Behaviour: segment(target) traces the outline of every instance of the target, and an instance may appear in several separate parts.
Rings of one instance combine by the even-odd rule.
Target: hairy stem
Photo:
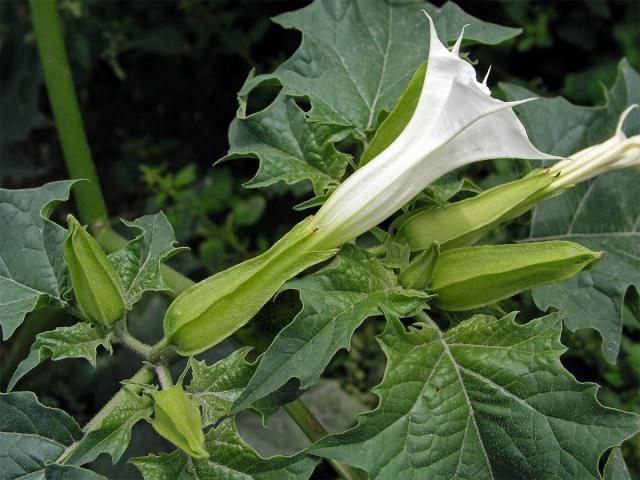
[[[123,327],[116,332],[116,337],[119,343],[123,345],[135,353],[140,357],[146,360],[149,359],[152,351],[152,347],[145,343],[132,336],[127,330],[124,324]]]
[[[155,369],[158,380],[161,386],[162,390],[167,390],[173,386],[173,380],[169,369],[167,365],[163,363],[156,365]]]

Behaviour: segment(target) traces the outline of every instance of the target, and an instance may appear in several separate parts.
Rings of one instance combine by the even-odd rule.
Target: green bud
[[[106,326],[110,326],[125,315],[125,306],[123,298],[123,290],[119,277],[105,253],[96,241],[80,224],[72,215],[68,215],[67,220],[69,229],[64,244],[64,259],[67,264],[75,297],[80,311],[86,320]]]
[[[428,249],[421,252],[405,267],[401,270],[398,277],[401,284],[406,288],[420,290],[426,290],[431,281],[439,253],[439,244],[433,243]]]
[[[495,187],[470,198],[443,207],[435,208],[430,207],[417,209],[402,216],[395,222],[396,236],[408,243],[413,251],[425,250],[434,242],[439,242],[442,250],[474,244],[486,233],[499,224],[517,217],[527,211],[538,201],[550,194],[547,190],[554,178],[545,171],[537,170],[522,179]]]
[[[446,251],[439,256],[433,275],[432,292],[438,295],[434,303],[442,309],[453,311],[468,310],[493,303],[538,286],[560,282],[596,264],[603,255],[603,252],[594,252],[578,244],[565,241],[549,241],[547,242],[466,247]]]
[[[205,439],[202,429],[202,422],[199,407],[193,400],[189,399],[180,385],[175,385],[166,390],[158,392],[153,395],[154,403],[154,417],[152,425],[158,433],[192,457],[197,458],[205,458],[210,456],[204,447]]]
[[[186,356],[194,355],[207,349],[223,340],[247,323],[280,288],[286,281],[307,268],[333,256],[337,250],[316,250],[312,245],[316,236],[316,231],[309,220],[303,220],[265,253],[206,279],[186,290],[173,301],[165,314],[163,323],[165,335],[172,342],[179,354]]]

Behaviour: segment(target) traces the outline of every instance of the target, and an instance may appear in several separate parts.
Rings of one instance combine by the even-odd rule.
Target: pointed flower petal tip
[[[530,101],[534,98],[511,102],[503,102],[491,96],[486,84],[477,81],[477,73],[472,65],[457,55],[463,37],[464,29],[451,51],[439,40],[432,18],[424,9],[430,28],[430,41],[427,68],[418,102],[410,119],[402,131],[389,146],[340,185],[318,212],[313,221],[318,233],[316,239],[318,248],[334,248],[362,234],[381,222],[403,206],[436,179],[457,168],[476,161],[497,158],[521,158],[546,160],[557,158],[540,152],[530,141],[524,128],[513,111],[514,106]]]
[[[487,87],[487,83],[491,70],[491,64],[488,69],[482,82],[482,84],[486,87]]]
[[[462,28],[459,36],[451,50],[451,52],[455,55],[459,56],[459,53],[463,38],[466,27],[470,25],[471,24],[465,24]]]

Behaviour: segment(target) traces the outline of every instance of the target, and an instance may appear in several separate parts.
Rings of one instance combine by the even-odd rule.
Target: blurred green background
[[[306,6],[307,1],[119,1],[59,0],[69,56],[90,143],[111,215],[130,219],[162,209],[167,213],[181,244],[191,247],[192,253],[178,256],[172,265],[197,280],[259,253],[305,214],[290,208],[309,196],[309,187],[276,185],[265,190],[246,190],[241,185],[254,174],[255,161],[234,162],[213,168],[212,164],[227,152],[227,128],[237,109],[236,93],[252,67],[259,73],[270,72],[297,48],[300,33],[285,30],[269,21],[272,15]],[[470,48],[470,57],[484,66],[492,65],[491,87],[502,81],[521,83],[543,95],[563,95],[574,103],[589,105],[604,103],[604,87],[614,83],[617,63],[624,55],[636,69],[640,66],[640,1],[519,1],[459,1],[464,10],[486,21],[524,28],[519,38],[495,47],[479,46]],[[26,1],[0,1],[0,187],[27,188],[67,177],[50,113]],[[56,362],[37,370],[21,388],[35,390],[44,402],[63,407],[83,422],[99,408],[136,365],[128,357],[102,358],[97,373],[81,362]],[[609,405],[638,410],[638,379],[629,365],[640,360],[623,358],[613,367],[601,358],[599,340],[593,332],[579,332],[562,339],[573,348],[562,360],[580,380],[594,380],[604,386],[599,398]],[[337,383],[355,399],[351,403],[340,397],[347,413],[338,428],[346,427],[354,412],[375,405],[375,396],[366,391],[379,380],[385,362],[373,339],[380,326],[370,321],[357,332],[351,354],[340,353],[327,372],[335,381],[327,395],[340,395]],[[153,296],[138,311],[133,332],[148,338],[157,337],[164,300]],[[0,351],[4,374],[26,352],[34,332],[24,330]],[[475,181],[487,186],[514,176],[513,161],[506,167],[498,162],[473,171]],[[135,478],[136,469],[111,470],[104,458],[98,467],[112,478]],[[136,455],[145,451],[145,428],[137,432]],[[526,311],[532,308],[526,296],[515,299],[513,308]],[[42,325],[35,318],[31,323],[35,332]],[[315,476],[320,479],[330,471],[320,469]]]

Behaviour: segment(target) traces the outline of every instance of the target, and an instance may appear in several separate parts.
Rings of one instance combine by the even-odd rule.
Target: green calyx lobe
[[[585,269],[591,268],[604,254],[600,252],[594,252],[576,243],[564,241],[548,241],[544,242],[507,245],[494,245],[467,247],[449,250],[439,256],[433,275],[432,292],[438,295],[434,304],[445,310],[458,311],[481,307],[504,299],[537,286],[563,281]]]
[[[423,86],[427,68],[428,61],[426,59],[417,69],[404,92],[391,112],[380,125],[370,143],[363,153],[359,162],[361,167],[367,163],[384,150],[399,136],[409,122],[415,111]]]
[[[64,259],[69,271],[75,297],[80,311],[86,320],[90,322],[108,326],[123,318],[126,312],[123,296],[123,289],[119,277],[105,253],[96,241],[80,224],[73,216],[69,215],[67,219],[69,230],[64,242]]]
[[[154,406],[154,418],[152,426],[158,433],[192,457],[197,458],[205,458],[210,456],[204,447],[205,440],[202,428],[202,422],[199,407],[194,401],[188,398],[181,385],[176,385],[164,390],[153,394]]]
[[[188,356],[197,354],[219,343],[247,323],[280,288],[285,282],[304,270],[333,256],[337,253],[336,249],[315,250],[313,244],[315,237],[315,230],[310,219],[305,219],[297,225],[266,252],[256,257],[206,279],[183,292],[169,307],[164,318],[164,331],[180,355]]]
[[[398,278],[401,284],[406,288],[418,290],[426,290],[431,282],[439,253],[439,244],[433,243],[428,249],[421,252],[405,267],[400,272]]]
[[[519,216],[531,208],[537,202],[554,193],[548,188],[553,180],[546,170],[535,170],[524,178],[489,189],[475,196],[443,207],[435,208],[429,207],[417,209],[402,216],[395,222],[396,234],[398,238],[407,242],[413,251],[425,250],[434,242],[439,242],[443,250],[474,244],[487,232],[498,225]]]

